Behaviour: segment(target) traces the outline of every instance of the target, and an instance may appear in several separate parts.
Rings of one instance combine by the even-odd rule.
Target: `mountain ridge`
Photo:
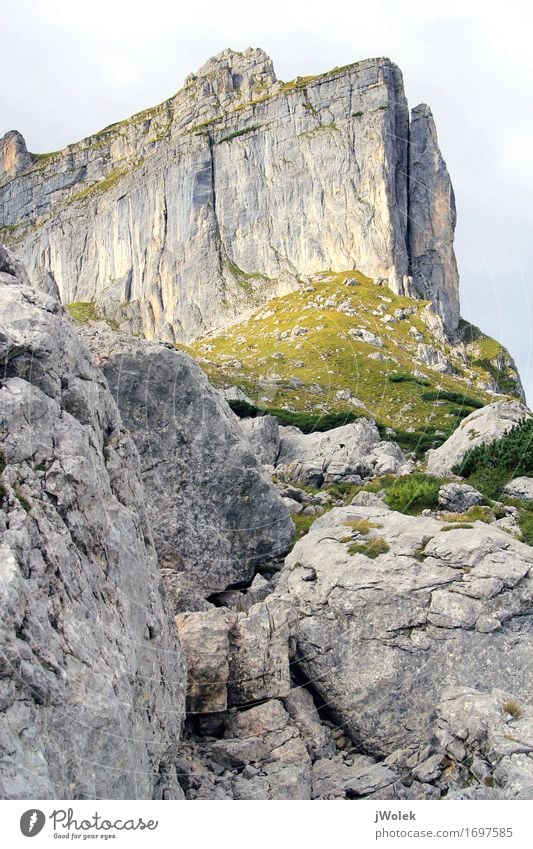
[[[95,300],[109,317],[150,338],[186,341],[251,312],[251,294],[260,301],[297,289],[303,276],[325,269],[357,269],[371,278],[385,278],[396,293],[429,298],[452,336],[459,321],[458,278],[453,251],[455,213],[451,183],[437,144],[433,119],[427,106],[416,107],[412,114],[415,143],[410,141],[410,119],[400,70],[388,58],[371,59],[285,83],[277,80],[271,59],[259,49],[238,53],[228,50],[209,60],[173,97],[58,152],[30,157],[19,133],[8,133],[2,141],[0,176],[0,235],[18,250],[38,285],[57,286],[63,302]]]

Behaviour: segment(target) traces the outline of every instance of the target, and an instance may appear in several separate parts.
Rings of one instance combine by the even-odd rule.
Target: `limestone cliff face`
[[[242,54],[227,50],[204,65],[172,99],[56,153],[35,157],[30,167],[0,168],[0,224],[4,238],[16,244],[34,279],[40,275],[48,289],[56,283],[63,302],[96,301],[101,309],[127,327],[164,340],[186,340],[248,313],[257,303],[295,288],[304,276],[326,270],[358,269],[372,278],[386,278],[394,292],[414,292],[433,301],[451,335],[456,329],[459,310],[457,272],[453,255],[454,208],[451,187],[429,114],[415,109],[411,125],[400,70],[387,59],[373,59],[285,84],[277,80],[271,61],[262,50],[249,49]]]
[[[25,284],[18,272],[18,264],[0,245],[0,421],[0,645],[0,797],[5,798],[180,798],[175,759],[184,712],[185,671],[179,642],[161,592],[161,578],[144,504],[138,453],[122,422],[102,372],[96,367],[58,302]]]
[[[448,172],[438,146],[434,119],[428,106],[422,104],[414,109],[411,114],[409,156],[409,217],[408,236],[413,295],[432,300],[437,312],[443,317],[446,328],[457,328],[459,320],[459,301],[457,295],[458,272],[453,246],[456,215],[454,192]]]

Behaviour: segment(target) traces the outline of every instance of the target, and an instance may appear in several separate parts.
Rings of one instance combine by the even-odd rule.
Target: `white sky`
[[[533,401],[532,313],[533,223],[533,52],[531,44],[533,17],[531,3],[509,0],[504,4],[468,0],[443,2],[383,0],[307,0],[255,3],[251,0],[167,2],[160,0],[94,0],[90,3],[73,0],[0,0],[0,135],[10,129],[20,129],[34,153],[57,149],[169,96],[181,86],[186,75],[223,48],[263,47],[272,58],[281,80],[319,72],[371,56],[388,56],[403,69],[408,103],[428,102],[434,112],[441,146],[453,179],[458,209],[457,250],[462,286],[462,314],[504,343],[516,359],[529,399]]]

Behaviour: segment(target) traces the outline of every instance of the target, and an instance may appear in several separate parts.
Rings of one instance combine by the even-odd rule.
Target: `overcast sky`
[[[382,0],[326,0],[272,0],[259,4],[249,0],[186,2],[94,0],[90,3],[73,0],[1,0],[0,135],[11,128],[21,130],[32,152],[52,151],[170,96],[182,85],[185,76],[223,48],[263,47],[273,59],[278,77],[287,80],[373,56],[389,56],[403,71],[409,106],[429,102],[436,120],[440,144],[453,179],[458,210],[456,247],[461,278],[463,316],[503,342],[515,357],[531,404],[533,400],[532,314],[533,222],[533,58],[531,44],[533,17],[530,3],[508,0],[504,5],[466,0],[442,2]]]

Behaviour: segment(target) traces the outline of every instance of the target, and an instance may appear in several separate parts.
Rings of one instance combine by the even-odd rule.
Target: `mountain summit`
[[[57,286],[63,302],[96,302],[104,313],[152,337],[184,342],[246,314],[252,305],[297,288],[303,277],[325,270],[358,270],[370,278],[385,280],[395,293],[429,300],[452,338],[459,323],[458,277],[453,248],[455,213],[452,185],[438,145],[430,108],[418,105],[409,115],[400,69],[386,58],[371,59],[286,83],[277,80],[271,60],[262,50],[248,49],[241,54],[228,49],[208,61],[173,98],[53,154],[28,154],[21,135],[12,131],[3,138],[0,165],[0,237],[17,247],[32,276],[45,274],[47,285]]]

